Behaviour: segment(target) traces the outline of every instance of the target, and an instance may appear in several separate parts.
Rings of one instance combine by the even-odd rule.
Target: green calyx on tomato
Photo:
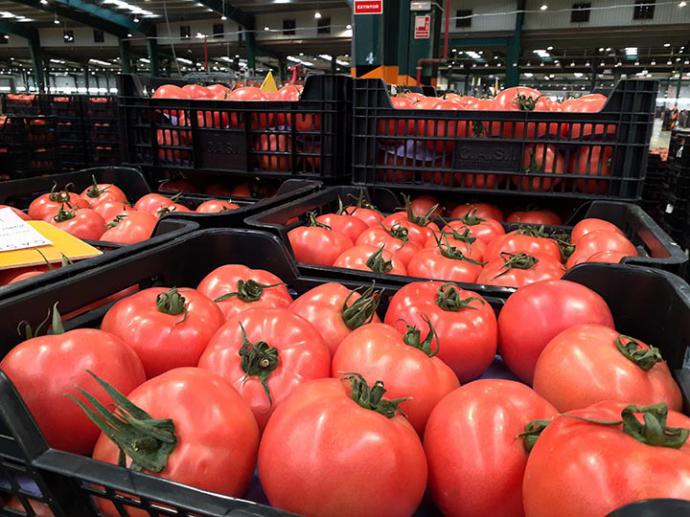
[[[546,233],[543,225],[538,227],[527,225],[522,225],[516,230],[518,234],[525,235],[530,237],[543,238],[550,238],[550,235]]]
[[[501,258],[505,261],[501,268],[503,271],[493,278],[498,278],[508,273],[512,269],[516,269],[527,270],[532,268],[539,262],[539,258],[523,253],[512,254],[507,252],[500,252]]]
[[[71,399],[83,410],[91,421],[120,448],[119,465],[126,468],[126,456],[132,459],[130,468],[135,471],[147,470],[158,474],[165,469],[169,458],[177,443],[174,422],[170,419],[155,419],[134,404],[115,388],[92,372],[86,371],[98,382],[115,403],[115,408],[112,412],[95,397],[81,388],[76,388],[87,400],[92,407],[72,395],[66,395]]]
[[[66,185],[64,190],[57,191],[57,183],[54,183],[49,194],[49,200],[53,202],[66,203],[69,205],[70,199],[68,188],[70,184]]]
[[[468,226],[475,226],[485,221],[486,220],[476,215],[478,209],[472,209],[465,214],[461,217],[459,219],[462,223]]]
[[[390,400],[382,398],[386,391],[383,381],[377,380],[371,388],[361,374],[348,372],[343,379],[351,382],[352,388],[351,397],[361,408],[372,410],[383,415],[388,418],[393,418],[396,413],[400,412],[399,404],[407,400],[407,397]]]
[[[100,188],[94,175],[92,175],[92,186],[88,189],[86,193],[88,197],[92,198],[96,198],[109,190],[109,187]]]
[[[375,290],[373,285],[364,291],[358,299],[348,306],[348,302],[355,292],[354,290],[347,296],[343,303],[341,312],[343,321],[350,330],[353,330],[371,322],[380,303],[380,298],[381,292]]]
[[[267,384],[267,380],[271,373],[278,367],[279,361],[278,349],[272,347],[265,342],[260,341],[255,344],[250,342],[247,337],[244,327],[240,323],[243,339],[243,343],[239,353],[241,360],[241,368],[246,373],[245,377],[254,376],[258,378],[262,385],[271,405],[272,403],[271,393]]]
[[[438,203],[433,205],[424,215],[420,216],[414,214],[412,206],[411,197],[405,194],[402,194],[403,198],[408,221],[414,224],[416,224],[422,227],[426,227],[431,221],[431,216],[438,208]]]
[[[448,242],[447,237],[443,234],[439,237],[434,237],[437,243],[437,245],[442,256],[449,259],[466,261],[474,265],[483,266],[485,263],[478,261],[467,256],[459,249]],[[442,242],[444,238],[446,242]]]
[[[179,323],[185,322],[188,312],[185,304],[186,300],[179,292],[176,287],[174,287],[164,293],[160,293],[156,298],[156,306],[158,311],[166,314],[176,316],[174,315],[184,314],[183,318]]]
[[[239,279],[238,284],[237,291],[224,294],[213,301],[216,302],[220,302],[236,296],[244,302],[254,302],[260,300],[264,289],[275,287],[285,284],[281,283],[269,284],[261,284],[252,279],[246,281]]]
[[[386,273],[390,272],[393,268],[392,260],[385,260],[383,256],[384,246],[382,245],[379,249],[368,258],[366,262],[366,266],[374,272],[381,273]]]
[[[528,454],[530,453],[540,435],[551,422],[551,420],[534,420],[527,423],[523,432],[518,435],[519,438],[522,438],[524,450]]]
[[[418,349],[425,353],[428,357],[433,357],[437,355],[440,349],[438,336],[431,322],[428,317],[424,315],[423,318],[430,330],[424,340],[421,339],[421,332],[417,327],[406,323],[406,332],[403,337],[403,342],[408,345]],[[436,342],[436,348],[431,348],[434,341]]]
[[[52,219],[56,222],[62,222],[66,221],[75,217],[75,211],[71,210],[64,211],[65,204],[62,204],[59,209],[57,213]]]
[[[477,308],[471,304],[476,300],[483,304],[485,302],[479,297],[472,296],[462,300],[454,283],[448,282],[442,285],[437,292],[436,304],[442,309],[446,311],[457,312],[461,310],[468,309],[476,310]]]
[[[545,96],[541,95],[535,98],[521,94],[517,94],[513,102],[519,109],[521,111],[534,111],[536,107],[537,101]]]
[[[570,236],[566,234],[560,233],[556,233],[551,236],[552,239],[555,240],[558,245],[561,252],[562,261],[564,262],[575,252],[575,247],[570,240]]]
[[[316,213],[313,211],[307,214],[308,222],[308,226],[314,227],[318,227],[323,228],[328,230],[332,230],[332,228],[328,225],[320,222],[316,220]]]
[[[32,327],[27,321],[23,320],[17,325],[17,333],[22,336],[27,340],[40,335],[45,325],[51,320],[50,326],[48,329],[47,334],[54,335],[63,334],[65,331],[61,316],[57,308],[59,302],[55,302],[51,309],[49,309],[46,318],[37,326],[35,330]]]
[[[618,350],[628,359],[634,363],[644,371],[649,371],[656,363],[664,361],[658,348],[651,346],[645,349],[641,348],[639,342],[628,336],[623,335],[619,335],[616,339],[615,343]]]
[[[109,229],[116,227],[119,223],[127,217],[127,215],[125,214],[118,214],[113,220],[106,225],[106,228]]]
[[[473,244],[477,239],[473,236],[471,234],[468,228],[465,227],[463,232],[459,232],[456,228],[453,228],[449,231],[443,231],[441,234],[442,236],[447,235],[451,235],[455,239],[466,243],[469,245]]]
[[[405,243],[407,243],[409,239],[408,236],[409,232],[407,228],[395,222],[390,228],[386,228],[386,226],[382,224],[381,225],[386,232],[394,238],[402,241]]]
[[[365,197],[364,190],[360,190],[359,196],[356,197],[350,193],[346,196],[356,202],[355,205],[358,208],[365,208],[374,210],[378,211],[375,205],[369,202]]]

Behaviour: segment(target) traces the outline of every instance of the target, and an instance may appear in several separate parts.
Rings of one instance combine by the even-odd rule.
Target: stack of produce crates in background
[[[88,148],[86,136],[82,95],[45,95],[45,102],[47,106],[47,110],[56,120],[56,133],[58,138],[61,161],[63,171],[72,171],[87,167],[89,163],[88,156]]]
[[[50,173],[60,170],[60,159],[55,118],[35,115],[12,115],[0,117],[0,179],[20,179]]]
[[[647,173],[644,184],[640,206],[658,223],[663,224],[665,216],[665,188],[664,186],[668,172],[668,162],[658,153],[650,152],[647,164]]]
[[[672,131],[668,157],[668,170],[664,189],[665,205],[665,226],[670,235],[686,250],[690,245],[690,130],[677,129]]]

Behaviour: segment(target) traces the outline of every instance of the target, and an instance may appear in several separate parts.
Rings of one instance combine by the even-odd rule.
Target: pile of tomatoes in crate
[[[625,256],[638,256],[638,250],[617,226],[601,219],[589,218],[578,222],[569,234],[560,230],[548,231],[534,224],[560,225],[560,218],[551,211],[519,212],[510,215],[506,221],[522,223],[517,229],[507,231],[502,223],[503,215],[497,207],[484,203],[460,204],[452,210],[448,221],[442,218],[439,204],[430,196],[421,196],[413,200],[405,198],[406,208],[386,216],[368,204],[341,206],[338,211],[317,215],[310,212],[306,225],[291,229],[287,235],[296,260],[301,263],[439,280],[517,287],[540,281],[561,278],[565,271],[583,262],[619,263]]]
[[[54,316],[51,334],[27,339],[8,353],[0,367],[11,378],[51,446],[221,494],[244,496],[256,469],[263,490],[272,506],[301,514],[322,516],[413,515],[427,490],[438,509],[448,515],[602,515],[633,500],[656,497],[688,497],[690,418],[681,414],[682,395],[658,349],[616,331],[611,311],[603,298],[583,285],[561,280],[539,282],[516,291],[496,316],[489,302],[477,293],[443,282],[412,282],[394,291],[351,290],[339,283],[319,283],[293,297],[282,279],[268,272],[230,263],[209,272],[196,287],[153,287],[122,297],[106,312],[99,329],[65,330]],[[509,369],[524,382],[488,378],[476,380],[490,368],[498,350]],[[111,502],[97,499],[105,515],[119,514]],[[674,474],[650,479],[655,464]]]

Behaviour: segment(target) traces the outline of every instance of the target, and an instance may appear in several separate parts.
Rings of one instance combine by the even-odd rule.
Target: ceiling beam
[[[246,29],[251,30],[255,29],[255,19],[253,15],[242,10],[230,4],[230,1],[216,0],[199,0],[199,2],[218,13],[238,23]]]

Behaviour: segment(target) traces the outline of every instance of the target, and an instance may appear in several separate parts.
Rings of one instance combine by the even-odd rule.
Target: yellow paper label
[[[278,91],[276,83],[274,79],[271,71],[269,71],[266,76],[261,86],[261,90],[265,92],[274,92]]]

